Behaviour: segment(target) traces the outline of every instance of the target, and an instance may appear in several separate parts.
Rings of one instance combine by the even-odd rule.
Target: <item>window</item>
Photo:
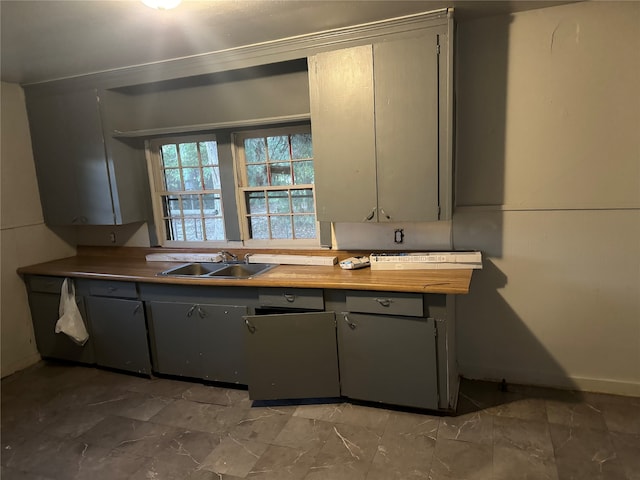
[[[318,247],[318,228],[315,211],[313,150],[309,124],[237,132],[219,131],[217,137],[213,134],[175,136],[154,139],[147,142],[148,161],[153,200],[154,216],[159,239],[162,245],[171,247],[228,246],[232,242],[259,247],[287,246],[294,247]]]
[[[238,170],[239,202],[242,218],[240,223],[246,240],[276,243],[286,243],[293,240],[296,244],[317,244],[317,225],[315,213],[313,154],[311,134],[309,126],[243,132],[235,135],[236,159]]]
[[[154,140],[149,143],[151,165],[154,212],[159,234],[163,241],[163,245],[184,245],[188,242],[212,242],[226,240],[221,193],[220,169],[218,158],[217,142],[212,134],[207,136],[167,138]]]

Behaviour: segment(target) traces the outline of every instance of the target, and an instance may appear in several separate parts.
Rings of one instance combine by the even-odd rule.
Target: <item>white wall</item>
[[[456,248],[479,248],[485,252],[485,270],[475,272],[470,295],[457,299],[459,366],[464,376],[640,395],[640,2],[586,2],[461,23],[458,28],[457,157],[457,206],[453,219],[453,241]]]
[[[0,89],[1,102],[0,209],[0,272],[1,276],[0,297],[1,376],[5,376],[40,360],[34,341],[30,315],[24,283],[16,273],[18,267],[74,255],[76,250],[44,225],[37,186],[23,92],[19,85],[2,82]]]

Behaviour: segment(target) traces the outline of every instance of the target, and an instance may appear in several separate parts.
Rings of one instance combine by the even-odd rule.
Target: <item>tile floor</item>
[[[42,363],[4,379],[1,384],[1,475],[3,480],[23,479],[238,480],[360,480],[426,479],[435,480],[593,479],[640,480],[640,399],[513,386],[502,392],[499,385],[486,382],[463,381],[458,416],[434,415],[345,403],[252,406],[246,391],[166,379],[148,379],[92,368],[51,363]]]

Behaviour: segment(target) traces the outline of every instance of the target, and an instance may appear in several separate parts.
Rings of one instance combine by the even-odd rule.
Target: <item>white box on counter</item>
[[[393,253],[389,254],[381,253],[371,253],[370,258],[371,268],[374,270],[405,270],[428,269],[482,269],[482,261],[481,252],[475,251],[461,251],[459,252],[427,252]]]

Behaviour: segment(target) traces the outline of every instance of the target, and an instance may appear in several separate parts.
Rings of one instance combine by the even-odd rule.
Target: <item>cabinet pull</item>
[[[197,308],[198,314],[201,319],[204,319],[207,315],[206,311],[204,311],[198,304]]]
[[[380,212],[387,220],[390,220],[391,218],[381,207]]]
[[[382,306],[384,307],[388,307],[391,305],[392,301],[391,299],[385,298],[378,298],[374,299]]]
[[[284,297],[287,302],[292,303],[295,301],[295,295],[291,294],[285,294],[287,293],[283,294]]]
[[[247,327],[250,333],[255,333],[256,329],[256,327],[247,319],[245,319],[245,324]]]
[[[194,311],[197,307],[200,307],[196,304],[195,304],[188,310],[187,315],[187,317],[191,317]]]
[[[118,289],[118,287],[108,287],[108,291],[109,293],[113,293],[117,291]]]
[[[142,305],[141,304],[137,304],[135,308],[134,309],[133,314],[135,315],[140,312],[140,311],[142,307]]]
[[[347,313],[343,313],[344,319],[350,329],[355,330],[356,328],[356,324],[350,321]]]
[[[375,215],[376,208],[374,207],[369,214],[365,217],[365,221],[369,221],[373,219]]]

